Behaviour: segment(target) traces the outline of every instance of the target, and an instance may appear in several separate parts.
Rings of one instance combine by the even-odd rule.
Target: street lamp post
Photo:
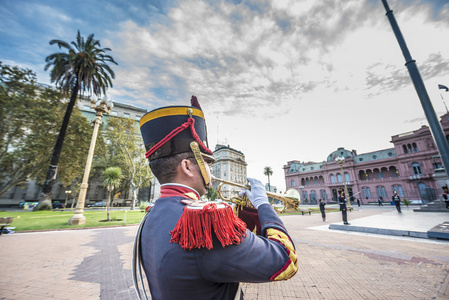
[[[337,157],[335,160],[340,166],[341,169],[344,186],[345,192],[345,196],[347,197],[348,201],[347,207],[350,209],[352,209],[352,207],[349,194],[348,193],[346,182],[346,178],[345,178],[343,169],[343,165],[345,161],[345,158],[343,157]]]
[[[76,201],[75,202],[75,198],[72,198],[71,209],[72,212],[74,205]]]
[[[66,208],[69,195],[70,193],[71,195],[71,190],[67,190],[65,191],[66,197],[64,207],[65,208]]]
[[[97,137],[99,128],[102,123],[101,119],[104,113],[109,114],[113,106],[112,101],[109,101],[106,95],[101,99],[99,99],[94,95],[90,97],[91,101],[91,108],[96,110],[96,118],[93,122],[94,128],[91,142],[89,150],[86,164],[83,178],[74,215],[69,219],[68,224],[71,225],[78,225],[85,224],[86,220],[83,214],[86,195],[87,194],[88,182],[92,161]]]

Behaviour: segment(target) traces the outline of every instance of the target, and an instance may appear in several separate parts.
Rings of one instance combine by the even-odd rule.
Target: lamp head
[[[98,99],[96,95],[94,94],[90,96],[89,97],[92,105],[95,105]]]
[[[108,98],[106,94],[105,94],[101,100],[101,102],[100,103],[104,105],[106,105],[109,99]]]
[[[344,163],[345,159],[344,157],[337,157],[336,156],[335,161],[340,164]]]

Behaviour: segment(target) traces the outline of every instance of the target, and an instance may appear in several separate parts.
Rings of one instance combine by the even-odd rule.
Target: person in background
[[[342,216],[344,224],[345,225],[350,225],[347,220],[347,204],[346,206],[347,201],[345,197],[345,193],[341,190],[338,191],[339,195],[338,200],[340,207],[340,211],[342,212]]]
[[[383,206],[382,201],[383,203],[383,199],[381,195],[378,199],[378,204],[379,206]]]
[[[400,213],[402,213],[401,208],[401,204],[400,206],[401,201],[399,196],[398,196],[396,191],[393,191],[393,193],[392,200],[393,200],[397,210]]]
[[[446,209],[449,209],[449,202],[448,191],[448,187],[446,186],[444,186],[442,187],[443,191],[443,195],[442,193],[443,201],[444,201],[446,205]]]
[[[322,216],[323,222],[327,222],[326,217],[325,209],[326,201],[322,199],[319,199],[319,208]]]

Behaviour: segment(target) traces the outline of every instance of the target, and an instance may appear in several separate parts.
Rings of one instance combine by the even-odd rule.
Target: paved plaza
[[[329,223],[323,223],[319,214],[307,215],[281,216],[295,243],[300,257],[300,271],[292,279],[284,282],[259,284],[245,284],[243,288],[246,300],[251,299],[449,299],[449,241],[375,234],[329,229],[329,224],[341,225],[341,212],[327,213]],[[1,253],[0,299],[136,299],[131,274],[131,262],[133,241],[137,226],[115,228],[24,233],[17,233],[0,236]],[[350,226],[406,227],[414,231],[425,231],[437,225],[441,220],[449,222],[449,213],[419,213],[405,207],[401,216],[391,207],[361,207],[348,214]]]

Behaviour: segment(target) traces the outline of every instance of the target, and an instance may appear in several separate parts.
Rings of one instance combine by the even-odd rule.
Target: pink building
[[[380,196],[386,202],[390,202],[394,190],[398,193],[400,197],[410,200],[432,201],[441,197],[441,186],[445,184],[446,177],[437,148],[432,137],[429,127],[423,126],[419,129],[414,131],[392,136],[391,142],[395,147],[363,154],[359,154],[354,150],[350,151],[341,147],[329,154],[326,160],[320,163],[310,162],[290,161],[284,167],[284,173],[287,189],[294,188],[300,192],[302,203],[306,198],[308,203],[316,203],[320,198],[335,202],[337,198],[337,191],[344,188],[345,181],[351,200],[360,199],[363,204],[370,202],[376,202]],[[448,140],[449,134],[449,112],[441,117],[441,125]],[[341,166],[334,160],[338,157],[344,157],[344,162]]]

